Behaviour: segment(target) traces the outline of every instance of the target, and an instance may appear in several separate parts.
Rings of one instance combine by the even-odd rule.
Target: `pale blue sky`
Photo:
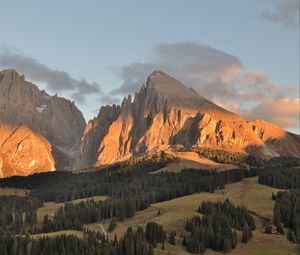
[[[285,21],[285,17],[273,19],[263,18],[265,12],[276,12],[278,2],[271,0],[247,0],[243,1],[237,0],[223,1],[211,0],[207,1],[195,0],[161,0],[143,1],[139,0],[115,1],[37,1],[28,0],[24,1],[0,0],[1,11],[0,20],[0,46],[5,47],[15,47],[23,54],[38,61],[50,68],[67,72],[75,79],[85,78],[89,82],[95,82],[101,85],[102,94],[106,94],[120,86],[125,80],[117,74],[123,67],[135,63],[151,62],[153,58],[153,47],[162,44],[170,44],[186,42],[205,44],[229,54],[240,60],[244,68],[248,71],[261,70],[268,75],[268,81],[279,85],[283,88],[287,85],[299,86],[299,30]],[[103,103],[99,95],[93,94],[87,95],[85,105],[78,105],[88,119],[96,115],[95,111]],[[299,99],[298,91],[294,91],[288,95]],[[298,133],[299,126],[289,127],[293,131]],[[65,91],[59,91],[59,95],[66,96],[70,95]],[[37,81],[42,87],[44,81]]]

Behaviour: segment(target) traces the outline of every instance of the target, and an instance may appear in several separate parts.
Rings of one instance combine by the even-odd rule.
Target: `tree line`
[[[273,213],[273,218],[274,224],[278,233],[283,234],[287,234],[287,238],[291,241],[295,243],[300,243],[300,173],[299,168],[296,167],[298,162],[297,160],[293,160],[288,163],[286,161],[282,161],[285,165],[289,165],[294,167],[282,167],[280,168],[276,167],[265,169],[262,171],[260,171],[258,181],[262,184],[281,189],[290,189],[287,191],[281,191],[276,194],[272,194],[272,198],[275,202]],[[287,228],[287,233],[285,233],[285,228]]]
[[[299,189],[300,187],[300,172],[298,168],[288,168],[284,167],[286,168],[271,168],[260,171],[258,180],[260,184],[262,184],[281,189],[295,189],[295,188]]]
[[[43,204],[39,199],[32,197],[5,196],[0,196],[0,233],[9,232],[16,234],[24,233],[30,229],[34,225],[37,223],[37,217],[36,212],[37,208],[41,207]]]
[[[219,188],[224,188],[226,184],[241,181],[243,178],[257,175],[257,170],[235,169],[223,172],[218,172],[214,170],[203,170],[199,171],[193,170],[185,170],[180,173],[167,173],[149,174],[149,169],[138,169],[94,172],[75,174],[67,172],[60,172],[36,174],[28,177],[14,177],[0,180],[0,185],[11,187],[30,189],[29,195],[40,199],[45,202],[51,201],[60,202],[65,202],[77,199],[100,195],[106,195],[115,198],[133,197],[145,193],[154,193],[157,201],[164,201],[170,199],[203,191],[212,192]]]

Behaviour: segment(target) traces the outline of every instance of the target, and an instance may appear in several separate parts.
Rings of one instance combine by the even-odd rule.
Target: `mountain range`
[[[60,170],[76,170],[93,168],[163,151],[169,153],[175,153],[181,151],[189,151],[195,147],[215,149],[246,154],[261,158],[271,158],[281,156],[291,156],[300,158],[300,136],[289,132],[271,123],[262,120],[248,121],[206,99],[193,90],[162,71],[155,71],[150,74],[145,84],[133,97],[129,96],[125,98],[120,105],[112,105],[102,106],[97,117],[85,123],[83,115],[72,101],[56,96],[51,96],[44,91],[39,90],[37,86],[25,80],[25,76],[18,74],[15,70],[9,69],[0,72],[0,177],[6,177],[14,175],[26,175],[38,172]]]

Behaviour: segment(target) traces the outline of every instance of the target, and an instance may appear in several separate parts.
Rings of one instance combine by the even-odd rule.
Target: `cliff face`
[[[148,78],[147,82],[135,96],[133,102],[130,96],[124,99],[120,107],[116,106],[107,106],[101,109],[97,118],[89,122],[84,133],[76,158],[75,168],[86,168],[93,165],[103,165],[125,160],[131,157],[158,150],[163,150],[167,147],[175,148],[179,146],[187,148],[196,146],[242,152],[261,157],[273,157],[281,155],[290,155],[300,157],[300,141],[299,136],[291,134],[279,127],[261,120],[251,122],[241,118],[237,115],[222,108],[202,97],[194,91],[186,87],[175,79],[160,71],[155,71]]]
[[[51,146],[47,140],[40,136],[34,133],[26,127],[21,125],[17,126],[5,125],[1,125],[0,130],[0,178],[7,177],[15,175],[26,175],[46,171],[55,171],[55,162],[52,153]]]
[[[115,122],[120,113],[120,106],[112,105],[114,106],[106,106],[101,108],[97,117],[89,121],[84,131],[84,134],[81,140],[81,142],[76,154],[75,159],[75,163],[74,165],[75,169],[82,169],[90,166],[91,162],[96,162],[99,154],[99,141],[102,141],[107,134],[110,127],[113,122]]]
[[[71,101],[55,96],[50,96],[44,91],[40,91],[37,86],[25,80],[24,76],[20,76],[15,70],[5,70],[0,72],[0,128],[8,128],[14,130],[19,130],[21,125],[23,137],[26,137],[26,142],[29,147],[22,147],[29,150],[24,155],[28,152],[37,163],[39,160],[46,159],[43,163],[41,162],[32,169],[32,163],[25,161],[17,160],[13,165],[7,166],[12,160],[6,160],[16,155],[10,154],[17,148],[18,144],[13,143],[22,137],[20,136],[10,143],[10,138],[6,142],[6,147],[1,149],[2,153],[5,153],[6,163],[6,168],[14,169],[14,174],[19,174],[26,175],[34,171],[46,171],[56,169],[63,169],[67,168],[73,163],[74,157],[74,152],[80,141],[85,125],[85,121],[82,114]],[[0,141],[6,138],[4,133],[0,131]],[[6,150],[9,143],[11,150]],[[41,153],[37,152],[40,145]],[[4,168],[2,163],[2,172]],[[28,172],[25,171],[27,166]]]

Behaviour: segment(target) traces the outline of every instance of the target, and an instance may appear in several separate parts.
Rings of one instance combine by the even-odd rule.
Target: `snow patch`
[[[37,107],[36,108],[37,112],[42,113],[47,107],[47,105],[41,105]]]

